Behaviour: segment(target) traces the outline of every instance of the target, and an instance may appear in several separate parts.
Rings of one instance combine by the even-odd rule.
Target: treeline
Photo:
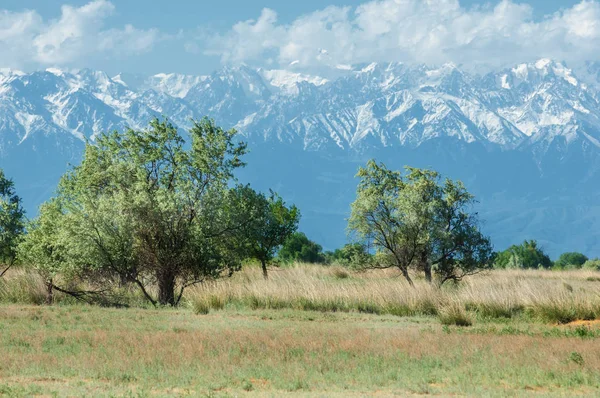
[[[374,261],[375,256],[364,243],[349,243],[334,251],[323,251],[321,246],[311,241],[302,232],[295,232],[285,243],[276,260],[282,264],[291,260],[303,262],[330,265],[338,265],[358,270],[363,269]],[[565,270],[586,269],[594,271],[600,271],[600,258],[591,259],[579,252],[568,252],[561,254],[557,260],[553,261],[544,251],[535,240],[527,240],[519,245],[513,245],[504,251],[495,253],[491,269],[528,269]],[[281,255],[285,250],[285,256]]]
[[[600,259],[589,259],[586,255],[576,252],[568,252],[561,254],[556,261],[552,261],[535,240],[527,240],[519,245],[513,245],[506,250],[497,254],[494,264],[494,267],[498,269],[549,269],[558,270],[579,269],[583,268],[587,269],[600,271]]]
[[[359,169],[357,194],[347,226],[353,242],[333,252],[323,252],[322,247],[297,231],[301,212],[273,192],[261,193],[235,180],[235,171],[245,165],[246,144],[237,140],[236,130],[225,131],[207,118],[194,123],[186,140],[169,121],[154,120],[146,131],[131,130],[100,135],[94,144],[87,144],[82,162],[63,175],[54,197],[42,205],[36,218],[26,222],[20,199],[11,181],[0,173],[0,276],[17,263],[42,275],[47,285],[47,302],[51,304],[54,290],[90,302],[110,302],[112,295],[121,289],[134,288],[152,305],[179,305],[186,288],[235,273],[250,259],[258,260],[267,279],[270,264],[287,262],[334,263],[364,269],[397,268],[412,286],[415,274],[439,286],[491,268],[550,268],[554,266],[533,241],[495,254],[489,238],[481,233],[477,216],[472,210],[474,199],[461,182],[442,178],[436,171],[406,167],[404,171],[390,170],[374,161]],[[581,263],[581,257],[564,255],[563,266]]]

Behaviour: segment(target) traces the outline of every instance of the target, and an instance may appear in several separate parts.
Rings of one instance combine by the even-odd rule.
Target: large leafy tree
[[[33,225],[31,237],[25,245],[52,249],[39,251],[41,258],[29,257],[29,262],[41,264],[48,252],[61,253],[55,260],[57,270],[69,269],[95,283],[112,284],[116,281],[135,284],[152,304],[177,305],[187,287],[238,269],[243,255],[244,238],[242,232],[250,222],[244,196],[239,189],[231,189],[235,169],[244,166],[241,158],[246,152],[246,145],[235,141],[236,130],[224,131],[207,118],[194,123],[189,133],[191,141],[188,146],[175,127],[166,121],[153,120],[146,131],[129,130],[122,134],[116,132],[100,136],[94,145],[87,145],[83,162],[62,177],[52,214]],[[45,229],[56,231],[58,247],[44,241],[46,233],[36,231],[44,226],[45,221]],[[158,294],[154,295],[150,286],[157,286]]]
[[[297,229],[300,217],[300,213],[296,206],[293,205],[288,207],[280,196],[273,192],[268,196],[246,187],[247,203],[251,204],[252,210],[254,213],[250,215],[251,221],[247,230],[248,246],[249,256],[260,261],[264,278],[268,280],[268,273],[267,266],[273,259],[277,251]]]
[[[0,168],[0,278],[15,264],[17,256],[17,247],[22,235],[24,231],[25,213],[23,209],[20,197],[15,192],[13,181],[7,178]]]
[[[439,174],[435,171],[406,167],[406,174],[388,169],[383,165],[370,160],[357,174],[360,180],[357,190],[357,200],[352,204],[349,230],[357,235],[359,239],[371,242],[377,253],[373,267],[385,268],[397,267],[409,283],[413,285],[409,270],[423,272],[427,281],[432,281],[434,273],[439,284],[452,280],[456,281],[490,267],[493,256],[493,250],[489,239],[479,231],[477,214],[469,211],[474,199],[461,182],[448,179],[442,182]]]

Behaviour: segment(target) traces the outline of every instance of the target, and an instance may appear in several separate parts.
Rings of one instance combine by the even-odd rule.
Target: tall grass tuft
[[[442,306],[439,310],[438,318],[443,325],[453,325],[463,327],[467,327],[472,325],[473,323],[471,316],[467,313],[463,305],[459,302],[453,302],[446,305]]]
[[[7,303],[15,303],[41,305],[45,302],[46,296],[46,289],[42,279],[37,275],[19,270],[14,270],[0,279],[0,302]]]

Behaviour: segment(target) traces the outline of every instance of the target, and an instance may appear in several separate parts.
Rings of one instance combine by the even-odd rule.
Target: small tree
[[[537,269],[542,268],[548,269],[552,267],[553,264],[550,258],[538,244],[536,240],[526,240],[520,245],[513,245],[503,252],[498,254],[494,265],[497,268]]]
[[[295,232],[285,241],[282,247],[279,251],[278,256],[283,262],[294,262],[294,261],[310,263],[323,263],[325,260],[322,250],[322,246],[308,239],[308,237],[303,233],[299,232]]]
[[[300,217],[300,212],[294,205],[287,207],[283,199],[273,192],[268,197],[249,188],[246,188],[247,201],[251,206],[254,214],[250,215],[251,221],[250,226],[247,233],[249,256],[258,259],[261,264],[264,278],[268,280],[268,273],[267,266],[273,259],[276,252],[297,229]]]
[[[406,175],[388,169],[383,165],[370,160],[365,168],[360,168],[358,174],[360,181],[357,190],[357,199],[352,205],[348,228],[363,240],[371,242],[378,253],[373,267],[382,268],[397,267],[409,283],[414,285],[409,273],[411,269],[424,273],[427,281],[432,281],[432,273],[436,274],[440,285],[449,280],[459,281],[465,276],[477,273],[490,267],[493,252],[490,240],[479,232],[477,214],[468,211],[475,199],[466,190],[462,183],[447,179],[441,184],[439,174],[435,171],[406,167]]]
[[[568,252],[560,255],[559,259],[554,264],[562,268],[565,268],[569,266],[573,266],[577,268],[581,268],[589,259],[589,258],[581,253],[575,252]]]
[[[6,177],[2,169],[0,169],[0,278],[14,265],[17,258],[17,247],[20,239],[24,232],[25,213],[23,209],[20,197],[16,195],[13,182]]]

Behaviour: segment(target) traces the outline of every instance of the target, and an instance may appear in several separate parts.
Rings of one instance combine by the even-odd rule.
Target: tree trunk
[[[425,278],[428,283],[432,283],[432,268],[427,256],[427,251],[423,250],[419,253],[418,258],[418,268],[419,270],[423,270],[425,277]]]
[[[45,304],[48,305],[52,305],[53,303],[53,282],[51,278],[50,280],[46,281],[46,295]]]
[[[0,272],[0,277],[3,277],[8,271],[11,267],[10,265],[6,266],[2,266],[4,267],[4,270]]]
[[[425,263],[424,266],[424,268],[425,278],[428,283],[432,283],[432,273],[431,266],[429,263]]]
[[[262,269],[263,273],[263,276],[265,280],[268,280],[268,276],[267,265],[265,260],[261,260]]]
[[[410,286],[414,288],[414,283],[411,278],[409,274],[407,269],[401,269],[403,275],[408,282]]]
[[[164,271],[158,274],[158,286],[159,292],[158,297],[158,301],[160,305],[164,305],[175,306],[175,274],[169,271]]]

